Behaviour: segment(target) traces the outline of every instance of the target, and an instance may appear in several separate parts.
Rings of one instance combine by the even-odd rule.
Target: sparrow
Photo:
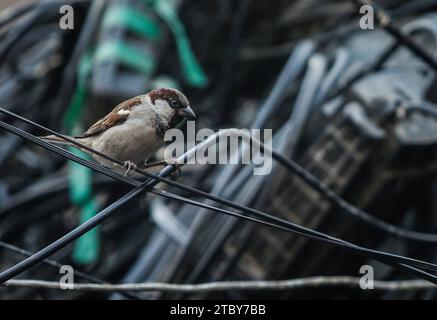
[[[153,90],[146,94],[137,96],[120,103],[108,114],[94,124],[80,136],[74,137],[67,137],[97,151],[123,162],[126,170],[125,175],[132,175],[138,165],[144,168],[166,164],[176,164],[169,159],[147,164],[147,162],[161,146],[165,145],[164,136],[166,131],[179,126],[186,120],[193,120],[197,117],[190,107],[188,100],[185,95],[176,89],[168,88],[160,88]],[[88,151],[83,149],[101,164],[114,170],[120,172],[123,167]],[[47,141],[59,144],[77,146],[54,135],[40,137]]]

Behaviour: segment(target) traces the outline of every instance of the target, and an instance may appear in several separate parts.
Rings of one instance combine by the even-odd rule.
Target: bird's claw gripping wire
[[[137,165],[131,161],[125,161],[123,167],[126,168],[126,173],[125,171],[124,177],[128,176],[128,177],[132,176],[135,171],[136,171],[137,167]]]
[[[181,168],[182,164],[177,162],[177,159],[173,158],[171,158],[164,161],[169,165],[172,165],[174,169],[174,171],[170,174],[170,178],[174,179],[174,180],[178,178],[181,174]]]

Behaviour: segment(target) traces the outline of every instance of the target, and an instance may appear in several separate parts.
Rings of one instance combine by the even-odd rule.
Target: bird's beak
[[[180,109],[178,110],[178,114],[182,116],[188,120],[193,120],[197,117],[196,116],[194,112],[190,107],[185,107],[187,108]]]

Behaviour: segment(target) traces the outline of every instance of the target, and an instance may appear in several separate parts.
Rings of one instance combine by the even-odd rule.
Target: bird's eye
[[[170,103],[172,107],[177,108],[179,106],[179,102],[176,100],[171,100]]]

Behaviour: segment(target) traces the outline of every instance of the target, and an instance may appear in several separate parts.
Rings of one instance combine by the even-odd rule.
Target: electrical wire
[[[272,157],[321,194],[329,201],[343,212],[368,224],[384,232],[402,239],[435,244],[437,243],[437,235],[407,230],[393,225],[376,218],[364,211],[354,206],[343,199],[309,172],[304,169],[295,162],[272,149]],[[55,135],[80,148],[95,154],[118,165],[123,166],[123,162],[117,160],[84,145],[66,136],[44,127],[34,122],[2,108],[0,108],[0,112],[7,114]],[[136,171],[152,179],[156,179],[163,182],[192,193],[196,193],[201,196],[226,205],[234,205],[235,203],[211,194],[185,185],[138,168],[134,171]],[[105,174],[112,176],[116,173],[111,170],[107,169]],[[76,156],[76,160],[83,164],[84,160]],[[265,146],[261,142],[260,146],[262,152]],[[93,169],[101,172],[95,164]],[[244,210],[250,209],[247,206]],[[53,145],[49,147],[53,150]],[[33,141],[39,144],[39,142]]]
[[[391,16],[387,12],[377,5],[366,0],[350,0],[358,6],[367,5],[371,6],[374,9],[375,13],[376,20],[382,28],[392,35],[396,39],[398,43],[402,44],[410,50],[418,57],[428,65],[437,73],[437,62],[432,55],[431,55],[421,47],[411,40],[408,35],[404,34],[395,24],[395,22]]]
[[[324,241],[330,243],[339,245],[352,250],[365,252],[367,256],[400,269],[412,272],[437,284],[437,277],[411,266],[413,265],[432,270],[437,270],[437,266],[433,264],[422,261],[360,247],[310,229],[306,228],[267,214],[257,210],[249,208],[230,202],[236,208],[248,211],[251,213],[273,221],[285,224],[285,226],[278,226],[270,222],[269,225],[290,231],[310,238]],[[148,185],[149,189],[158,182],[155,180],[148,183],[145,182],[80,226],[31,257],[14,266],[0,274],[0,282],[3,282],[20,273],[61,248],[106,219],[110,214],[114,210],[132,198],[136,196]],[[60,154],[64,152],[65,156],[72,160],[74,157],[64,150],[43,140],[4,123],[0,121],[0,126],[32,141],[38,141],[38,144],[48,147],[53,151]],[[160,172],[160,176],[169,174],[174,168],[171,166],[167,166]],[[94,163],[81,159],[86,166],[92,167]],[[106,173],[112,170],[103,167],[99,171]],[[217,208],[213,210],[227,211],[231,214],[236,214],[225,210]],[[254,221],[259,219],[245,217]],[[203,203],[198,206],[208,206]],[[404,262],[412,265],[407,265],[399,262]],[[184,199],[185,202],[194,200]],[[211,205],[207,208],[214,208]],[[226,203],[226,199],[221,200]],[[173,198],[177,199],[178,195]],[[120,176],[116,174],[114,177]]]
[[[0,247],[9,251],[11,251],[17,254],[26,257],[31,257],[34,253],[5,242],[0,240]],[[83,272],[73,269],[73,274],[78,277],[84,280],[99,284],[106,285],[111,285],[110,283],[102,280],[94,276],[89,275]],[[55,268],[59,270],[63,265],[55,260],[49,259],[43,259],[42,263]],[[133,299],[141,299],[137,295],[126,292],[123,290],[117,292],[128,298]]]
[[[8,32],[8,36],[6,40],[2,42],[0,49],[0,64],[3,64],[6,57],[13,46],[23,35],[35,26],[35,24],[39,24],[44,21],[48,20],[48,15],[52,14],[52,15],[57,17],[59,9],[59,3],[56,1],[46,1],[35,5],[35,9],[30,12],[28,16],[24,21],[20,23]],[[83,2],[85,3],[91,0],[65,0],[62,4],[71,4]]]
[[[33,1],[35,2],[21,4],[10,7],[5,9],[0,12],[0,28],[4,28],[7,24],[20,17],[27,13],[35,7],[37,1]]]
[[[409,106],[405,106],[405,111],[409,112],[416,111],[427,114],[433,116],[437,121],[437,109],[428,105],[407,105]]]
[[[404,230],[401,228],[399,228],[395,226],[393,226],[389,224],[383,224],[378,227],[386,233],[391,234],[395,231],[396,232],[399,230]],[[114,175],[110,176],[110,174],[111,170],[106,171],[101,169],[103,168],[98,166],[93,169],[94,170],[104,174],[106,173],[106,175],[111,177],[112,179],[116,179],[119,181],[121,181],[121,176],[118,176]],[[410,236],[414,238],[418,235],[414,233],[412,234],[399,233],[401,234],[397,235],[396,236],[402,239],[411,240],[417,241],[418,240],[416,239],[411,239],[409,238]],[[131,181],[125,180],[121,182],[128,183],[129,183],[135,187],[136,186],[140,186],[141,184],[142,183],[133,179],[128,179]],[[417,233],[421,236],[424,234],[428,236],[432,236],[430,237],[432,238],[426,238],[425,242],[430,243],[434,243],[433,240],[432,241],[434,235],[430,235],[425,233]],[[223,190],[225,191],[229,190],[227,186],[229,181],[227,182],[222,184]],[[345,208],[340,211],[343,213],[345,213],[349,215],[351,214],[350,211],[347,210],[350,208]],[[190,192],[188,189],[184,189],[183,187],[179,186],[177,186],[177,182],[176,184],[173,184],[174,187],[177,188]],[[246,214],[254,214],[255,216],[255,213],[250,213],[250,210],[243,210],[243,213]],[[201,194],[197,192],[196,193],[192,192],[190,193],[190,197],[192,193],[193,196],[198,195],[196,196],[201,196]],[[217,197],[218,199],[215,201],[218,203],[225,204],[221,201],[222,199],[221,198]],[[359,218],[357,219],[362,219],[366,220],[368,217],[364,216],[365,217],[355,216]],[[384,230],[390,227],[390,226],[396,228],[394,229]],[[14,55],[9,52],[9,57],[14,57]],[[154,179],[153,176],[147,176],[149,175],[142,173],[148,177]],[[206,208],[204,209],[210,210],[214,210],[215,207],[213,207],[208,209]],[[278,224],[280,222],[276,222],[272,220],[273,225],[274,224]],[[223,193],[219,193],[221,194],[217,194],[217,196],[224,196]],[[184,201],[186,198],[181,197],[180,201]],[[161,180],[159,180],[171,185],[172,185],[171,183]],[[285,85],[289,87],[290,85],[290,83],[286,83]],[[367,222],[373,225],[374,221]],[[151,193],[152,191],[154,194],[156,189],[152,189]],[[6,182],[6,187],[8,187],[8,185],[9,181]],[[423,241],[423,239],[419,239],[418,241],[424,242]],[[231,174],[229,179],[232,179],[232,174]],[[197,205],[197,203],[192,203],[192,205]],[[195,241],[193,241],[193,248],[195,244]],[[26,151],[31,150],[26,148],[25,152]],[[217,229],[221,231],[221,228],[220,230],[218,226]],[[23,129],[26,131],[28,131],[28,129]],[[55,150],[50,150],[53,152],[55,152]],[[371,216],[370,217],[371,218],[377,219]],[[28,118],[30,116],[28,114],[27,116]],[[53,120],[56,117],[52,117]],[[84,165],[87,163],[81,163]],[[13,181],[13,184],[15,184],[15,181]],[[155,194],[159,195],[158,192]],[[409,232],[409,230],[405,230],[408,232]],[[431,239],[431,241],[429,241],[427,240]],[[40,120],[35,120],[38,121],[42,121]],[[20,183],[23,181],[19,181]],[[5,193],[6,195],[7,197],[7,193]],[[209,198],[207,199],[211,199],[211,200],[213,199]],[[364,214],[368,214],[364,212]],[[230,219],[228,220],[232,220],[234,219]],[[30,117],[31,118],[33,119],[33,117]],[[21,88],[20,91],[22,91]],[[15,100],[14,103],[16,103]],[[47,117],[46,114],[45,117]],[[47,167],[44,168],[47,169]],[[234,208],[234,206],[231,207]],[[17,217],[18,219],[20,218],[18,217]],[[377,221],[379,221],[378,218]],[[193,240],[195,240],[194,237]],[[395,259],[392,260],[395,261]],[[67,155],[62,155],[65,156]],[[225,168],[228,169],[230,168]],[[178,199],[173,199],[176,200]],[[99,170],[100,168],[100,172]]]
[[[145,182],[144,184],[132,190],[122,197],[110,205],[82,224],[54,242],[27,258],[13,266],[0,273],[0,284],[12,278],[30,268],[79,238],[81,236],[110,217],[117,209],[124,205],[129,201],[140,195],[143,190],[148,186]]]
[[[165,191],[153,189],[150,192],[157,194],[176,200],[191,204],[235,217],[280,229],[312,239],[317,240],[339,246],[356,252],[360,252],[365,256],[381,262],[390,266],[414,273],[427,279],[436,284],[437,277],[431,274],[422,271],[408,265],[398,263],[399,261],[403,261],[407,263],[411,263],[428,269],[436,271],[435,266],[429,263],[422,264],[422,261],[391,254],[358,246],[340,239],[330,236],[314,230],[297,225],[285,220],[272,216],[260,211],[254,210],[260,214],[257,215],[267,219],[267,221],[257,218],[250,217],[227,210],[215,207],[175,195]],[[280,225],[275,224],[280,222]]]
[[[400,18],[408,16],[413,14],[417,14],[417,12],[424,11],[426,12],[431,9],[431,7],[437,6],[437,1],[435,0],[416,0],[411,2],[409,1],[406,3],[390,11],[391,16],[395,17],[396,18]]]
[[[317,276],[311,277],[286,280],[266,281],[226,281],[192,284],[150,283],[99,284],[89,283],[81,283],[75,284],[67,290],[86,291],[111,292],[121,290],[142,292],[147,291],[177,292],[190,293],[244,290],[258,291],[275,290],[293,290],[311,287],[311,288],[332,287],[344,287],[348,288],[361,289],[361,278],[348,276]],[[437,289],[437,287],[426,281],[419,280],[386,281],[374,280],[371,291],[375,290],[396,291],[404,291],[430,289]],[[10,280],[1,285],[7,288],[25,288],[29,287],[43,289],[49,289],[66,290],[61,288],[59,282],[19,279],[21,280]]]

